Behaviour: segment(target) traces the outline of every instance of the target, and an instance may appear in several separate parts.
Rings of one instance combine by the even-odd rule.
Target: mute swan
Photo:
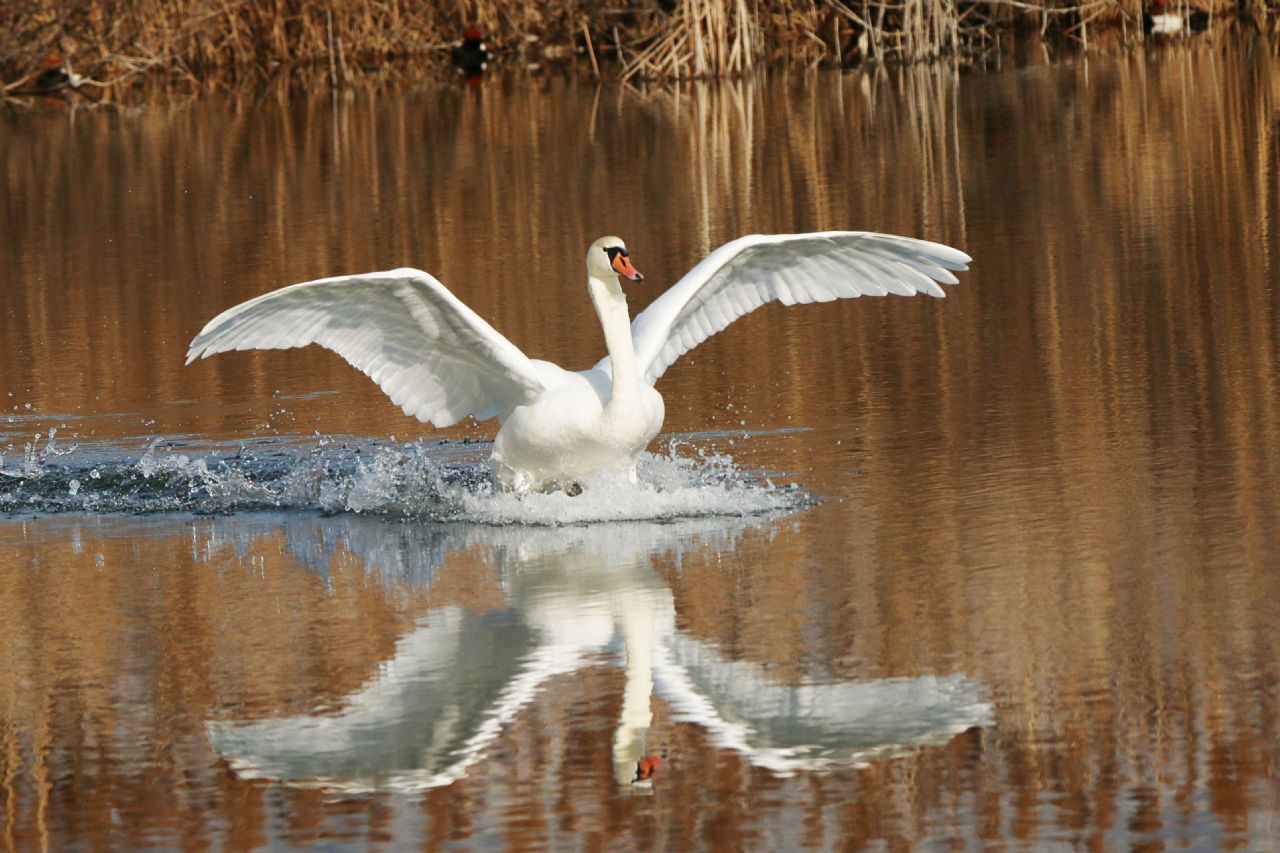
[[[517,491],[563,489],[576,495],[583,480],[608,469],[626,470],[634,483],[636,459],[663,424],[665,405],[653,385],[678,357],[753,309],[773,300],[787,305],[869,295],[945,295],[938,283],[957,283],[950,270],[963,271],[971,259],[959,250],[926,241],[869,232],[820,232],[796,234],[744,236],[717,248],[631,322],[619,276],[641,283],[623,240],[610,236],[592,242],[587,254],[588,291],[602,325],[608,356],[587,371],[569,372],[550,362],[530,359],[426,272],[411,268],[322,279],[285,287],[228,309],[210,321],[192,341],[185,362],[229,350],[291,348],[316,343],[333,350],[374,380],[409,415],[443,428],[471,415],[478,421],[497,416],[502,423],[491,452],[490,468],[502,488]]]

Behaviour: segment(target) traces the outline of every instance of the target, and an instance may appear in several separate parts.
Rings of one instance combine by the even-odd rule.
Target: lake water
[[[779,73],[755,83],[640,90],[553,79],[359,89],[335,99],[282,88],[111,112],[44,104],[0,117],[0,845],[7,849],[214,847],[426,848],[1273,849],[1280,843],[1280,494],[1279,65],[1262,42],[1208,41],[986,75],[925,68],[881,74]],[[582,280],[583,250],[600,233],[623,235],[648,282],[628,288],[639,309],[713,247],[740,234],[848,228],[923,236],[964,248],[976,261],[945,300],[888,298],[756,311],[675,363],[660,383],[669,416],[642,469],[643,489],[517,499],[489,492],[482,470],[492,423],[436,430],[408,419],[361,375],[324,350],[230,353],[183,368],[186,343],[219,310],[280,285],[326,275],[413,265],[430,270],[527,353],[579,370],[604,353]],[[634,784],[638,762],[657,757],[656,775]]]

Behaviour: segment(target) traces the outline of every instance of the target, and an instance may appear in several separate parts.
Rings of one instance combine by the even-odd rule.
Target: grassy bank
[[[458,2],[399,0],[10,0],[0,6],[0,87],[18,92],[58,55],[75,71],[116,91],[138,76],[159,72],[199,85],[214,79],[273,75],[281,66],[319,65],[336,84],[394,60],[423,59],[432,64],[447,65],[450,45],[468,25],[480,28],[499,61],[524,68],[579,61],[594,74],[641,79],[732,77],[779,58],[846,65],[862,62],[912,62],[948,57],[977,61],[992,49],[999,31],[1020,28],[1089,46],[1090,34],[1110,33],[1124,42],[1143,38],[1142,17],[1148,0],[676,0],[462,0]],[[1216,17],[1242,12],[1259,22],[1275,11],[1262,0],[1194,0],[1196,6]],[[1170,11],[1186,8],[1183,0],[1169,0]]]

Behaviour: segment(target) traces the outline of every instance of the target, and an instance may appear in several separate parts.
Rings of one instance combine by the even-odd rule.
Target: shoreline
[[[588,15],[576,0],[558,4],[478,4],[475,27],[483,35],[485,56],[497,68],[540,74],[562,70],[599,79],[659,83],[701,79],[732,79],[784,64],[845,68],[954,62],[963,67],[994,68],[1030,40],[1055,54],[1111,52],[1160,41],[1200,38],[1191,16],[1215,33],[1253,28],[1264,34],[1263,13],[1218,0],[1196,0],[1197,6],[1154,0],[1169,12],[1161,26],[1182,26],[1178,32],[1159,34],[1139,0],[1052,7],[1012,0],[962,4],[947,0],[902,5],[840,2],[777,4],[764,9],[741,0],[680,0],[665,7],[634,1]],[[129,101],[139,88],[216,89],[306,72],[339,89],[375,75],[414,82],[451,72],[463,26],[452,11],[429,6],[389,16],[375,0],[299,4],[295,15],[273,16],[260,4],[220,5],[216,14],[197,1],[159,6],[143,0],[109,20],[101,0],[93,0],[63,15],[45,0],[35,0],[0,13],[0,94],[7,99],[65,91],[96,101]]]

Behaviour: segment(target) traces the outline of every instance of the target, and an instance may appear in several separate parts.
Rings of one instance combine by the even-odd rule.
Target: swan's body
[[[966,270],[970,257],[952,248],[920,240],[863,232],[747,236],[719,247],[631,322],[618,275],[642,282],[620,238],[605,237],[592,244],[587,255],[588,288],[604,333],[608,356],[589,370],[574,373],[526,356],[425,271],[406,269],[317,280],[287,287],[238,305],[213,318],[191,343],[186,362],[218,352],[256,348],[290,348],[316,343],[333,350],[371,377],[407,414],[444,428],[471,414],[477,421],[496,416],[502,425],[494,443],[490,466],[504,488],[519,490],[571,487],[610,469],[625,471],[634,479],[636,459],[663,425],[664,404],[653,384],[679,356],[741,316],[772,300],[788,305],[864,295],[945,295],[937,283],[956,283],[949,270]]]
[[[519,490],[579,483],[597,473],[625,462],[633,481],[635,460],[661,428],[665,410],[661,395],[650,385],[637,384],[625,401],[606,370],[597,368],[572,374],[546,362],[538,364],[554,382],[548,382],[548,392],[529,405],[516,407],[506,418],[494,443],[491,466],[502,485]]]

